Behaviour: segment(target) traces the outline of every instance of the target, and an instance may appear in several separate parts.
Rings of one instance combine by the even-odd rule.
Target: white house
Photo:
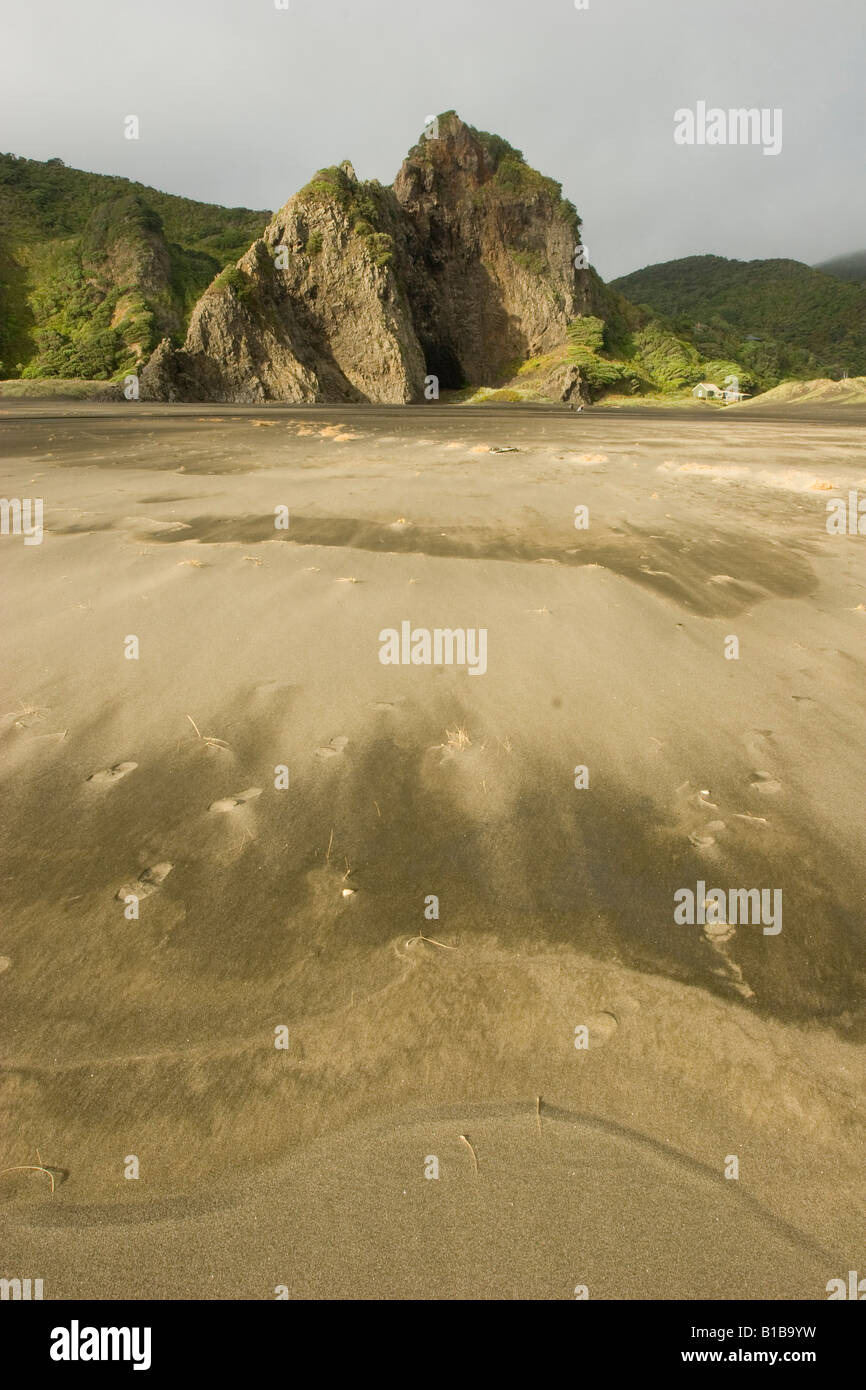
[[[700,399],[723,399],[725,396],[725,392],[713,383],[702,382],[693,388],[693,397]]]

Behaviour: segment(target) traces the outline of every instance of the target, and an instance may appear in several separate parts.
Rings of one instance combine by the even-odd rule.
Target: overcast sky
[[[271,0],[0,0],[0,150],[129,177],[170,192],[222,204],[276,209],[321,166],[350,157],[360,177],[390,182],[429,114],[453,108],[470,124],[505,136],[536,168],[560,181],[581,215],[592,264],[608,279],[654,262],[707,252],[742,258],[790,256],[810,263],[866,246],[864,75],[866,68],[866,0],[589,0],[588,10],[576,10],[575,0],[290,0],[284,12]],[[783,150],[773,158],[754,146],[681,146],[674,143],[674,111],[702,101],[710,107],[782,108]],[[123,119],[133,113],[140,119],[140,140],[124,139]]]

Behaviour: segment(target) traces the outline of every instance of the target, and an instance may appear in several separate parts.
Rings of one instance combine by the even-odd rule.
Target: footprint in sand
[[[22,729],[26,729],[41,721],[42,715],[50,711],[30,707],[17,712],[17,716],[14,720],[15,727]]]
[[[329,744],[316,749],[316,756],[322,759],[328,759],[337,756],[342,753],[349,741],[347,737],[343,736],[336,736],[330,740]]]
[[[757,761],[772,757],[774,752],[773,730],[765,730],[753,729],[743,736],[743,740],[749,760]]]
[[[237,807],[255,799],[262,794],[262,789],[253,787],[229,797],[218,800],[210,804],[208,808],[209,812],[229,813]]]
[[[86,781],[95,786],[103,786],[112,784],[122,779],[138,767],[137,763],[133,761],[123,761],[109,768],[98,771],[88,776]]]
[[[619,1026],[616,1016],[609,1011],[602,1011],[592,1016],[587,1020],[590,1047],[597,1047],[609,1041],[615,1034]]]
[[[162,861],[145,869],[139,877],[140,882],[155,886],[159,886],[173,869],[173,865],[167,861]]]
[[[708,848],[715,844],[715,839],[714,835],[704,834],[696,831],[689,834],[688,839],[693,846],[699,849]]]
[[[721,963],[713,972],[743,998],[748,1000],[755,997],[754,992],[745,980],[741,968],[732,958],[729,952],[728,943],[736,934],[736,928],[722,920],[710,920],[703,927],[704,938]],[[711,899],[706,899],[705,906],[710,909]]]
[[[774,779],[770,773],[759,771],[755,771],[752,775],[754,779],[750,783],[750,788],[764,795],[770,795],[778,793],[782,789],[782,785],[778,780]]]
[[[716,945],[723,944],[732,938],[735,934],[735,927],[723,921],[710,921],[705,924],[704,929],[704,934],[707,940]]]
[[[169,861],[162,861],[143,870],[135,884],[122,886],[115,895],[117,901],[125,901],[127,897],[134,896],[141,900],[150,896],[159,888],[174,867]]]
[[[726,823],[721,820],[713,820],[706,825],[702,831],[695,831],[689,834],[688,838],[692,845],[699,849],[708,848],[715,844],[718,835],[726,830]]]

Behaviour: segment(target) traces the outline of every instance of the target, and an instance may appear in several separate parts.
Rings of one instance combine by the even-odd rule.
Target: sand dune
[[[774,388],[740,404],[738,408],[782,405],[859,406],[866,406],[866,377],[860,376],[837,380],[822,378],[805,381],[787,381]]]

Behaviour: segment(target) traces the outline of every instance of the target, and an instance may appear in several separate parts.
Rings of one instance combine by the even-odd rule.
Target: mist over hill
[[[857,252],[853,252],[835,257],[825,262],[817,264],[814,268],[839,279],[854,281],[866,285],[866,250]]]

